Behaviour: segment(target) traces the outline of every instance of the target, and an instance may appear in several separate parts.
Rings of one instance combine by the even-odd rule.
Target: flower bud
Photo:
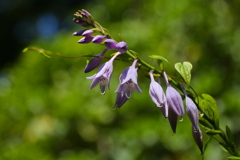
[[[85,30],[82,34],[82,36],[90,36],[95,32],[92,30]]]
[[[100,44],[102,43],[103,39],[107,37],[107,35],[96,35],[98,36],[94,36],[94,38],[92,40],[93,43]]]
[[[90,43],[92,41],[93,37],[91,36],[88,36],[84,37],[77,42],[79,43]]]
[[[102,58],[101,56],[103,56],[107,50],[106,48],[104,51],[97,55],[95,56],[97,57],[93,57],[86,66],[84,72],[87,73],[98,67],[100,65]]]
[[[72,34],[75,36],[82,36],[82,34],[87,30],[80,30],[75,32]]]
[[[108,50],[111,50],[116,49],[116,42],[112,39],[107,39],[103,42],[105,42],[105,45]]]
[[[128,47],[127,43],[122,41],[122,42],[117,43],[116,46],[116,50],[120,52],[121,53],[126,53],[127,49],[128,51]]]

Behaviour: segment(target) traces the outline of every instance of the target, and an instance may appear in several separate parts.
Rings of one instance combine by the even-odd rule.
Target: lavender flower
[[[122,53],[118,52],[112,57],[112,58],[101,66],[96,74],[90,77],[87,77],[87,79],[93,79],[92,83],[90,87],[90,89],[94,88],[96,85],[100,84],[100,89],[102,94],[105,94],[106,90],[106,88],[107,84],[109,89],[110,87],[110,79],[112,74],[113,68],[113,62],[116,57]]]
[[[186,99],[186,110],[189,118],[192,124],[192,134],[195,141],[202,153],[203,146],[202,137],[202,133],[199,127],[199,117],[198,110],[196,105],[193,101],[193,100],[188,97],[185,91],[184,91]]]
[[[169,114],[168,117],[170,124],[174,133],[176,132],[177,120],[178,116],[182,116],[184,113],[184,107],[182,101],[182,99],[179,93],[169,84],[167,76],[165,72],[163,72],[163,75],[165,79],[167,85],[166,96],[168,107]]]
[[[120,76],[120,84],[115,92],[116,93],[121,93],[121,92],[126,95],[127,98],[130,98],[132,91],[133,90],[138,91],[136,92],[142,93],[142,92],[138,85],[137,80],[137,68],[135,68],[135,66],[138,60],[136,58],[131,66],[123,70],[122,74]]]
[[[191,122],[194,127],[194,128],[198,128],[200,126],[198,125],[199,119],[198,110],[196,105],[195,104],[192,100],[193,99],[190,99],[187,95],[186,98],[186,110],[189,118]]]
[[[161,85],[154,80],[153,72],[152,69],[149,73],[150,75],[151,81],[150,85],[149,94],[153,102],[160,108],[164,107],[162,108],[165,108],[160,110],[162,111],[165,118],[168,117],[168,107],[166,97],[162,88]]]
[[[165,72],[163,72],[164,77],[167,85],[166,95],[168,106],[173,109],[173,110],[178,116],[182,116],[184,113],[184,107],[182,101],[182,99],[179,93],[169,84],[167,76]]]
[[[102,56],[106,53],[107,49],[104,49],[104,51],[92,58],[86,66],[84,72],[87,73],[98,67],[100,65],[102,58]]]
[[[116,46],[116,50],[120,52],[121,53],[126,53],[126,52],[128,49],[127,43],[122,41],[122,42],[117,43]]]
[[[112,39],[107,39],[103,42],[105,43],[105,47],[109,50],[117,49],[116,48],[116,42]]]

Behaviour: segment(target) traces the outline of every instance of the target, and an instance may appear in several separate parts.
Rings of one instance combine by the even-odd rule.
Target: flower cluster
[[[106,88],[110,89],[110,80],[112,75],[113,69],[113,63],[116,58],[117,57],[128,52],[128,46],[126,42],[122,41],[118,43],[107,34],[106,30],[93,20],[92,16],[86,11],[82,10],[83,11],[78,11],[75,15],[74,21],[84,27],[86,26],[90,27],[91,25],[92,29],[81,30],[73,33],[74,36],[82,36],[82,38],[77,42],[83,44],[92,42],[93,43],[105,45],[105,49],[99,54],[93,57],[86,66],[84,71],[85,73],[89,72],[100,66],[96,73],[92,76],[86,78],[93,80],[90,86],[90,90],[99,84],[102,95],[106,93]],[[151,83],[150,82],[149,95],[152,100],[159,108],[162,113],[164,117],[168,119],[173,132],[176,133],[177,124],[178,118],[183,116],[185,113],[183,99],[179,92],[169,83],[168,77],[164,71],[161,72],[165,80],[166,84],[166,89],[165,93],[160,83],[160,81],[156,83],[154,76],[154,71],[150,70],[149,72]],[[142,93],[142,91],[138,85],[138,69],[139,69],[137,64],[139,60],[137,56],[133,61],[132,65],[123,70],[119,78],[120,79],[120,83],[115,92],[117,94],[115,103],[113,107],[119,108],[130,98],[133,90],[139,93]],[[198,109],[196,105],[191,98],[190,99],[183,88],[183,92],[185,96],[185,103],[187,114],[192,124],[192,133],[195,141],[201,151],[202,151],[203,147],[202,142],[202,133],[199,127],[198,120]],[[108,50],[114,50],[118,51],[111,57],[111,59],[101,65],[100,64],[104,55]]]

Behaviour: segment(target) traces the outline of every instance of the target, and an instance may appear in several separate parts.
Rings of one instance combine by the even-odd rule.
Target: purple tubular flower
[[[87,30],[80,30],[75,32],[72,34],[75,36],[82,36],[82,34]]]
[[[127,43],[122,41],[122,42],[117,43],[116,46],[116,50],[120,52],[121,53],[126,53],[127,49],[128,51],[128,47]]]
[[[202,137],[202,133],[199,127],[195,128],[196,127],[192,126],[192,134],[195,142],[198,146],[201,152],[202,154],[203,152],[203,144]]]
[[[110,50],[116,49],[116,42],[112,39],[106,39],[104,42],[107,49]]]
[[[102,56],[106,53],[107,49],[104,49],[104,51],[92,58],[86,66],[84,70],[85,73],[87,73],[98,67],[100,64],[102,59],[101,56]]]
[[[162,88],[161,85],[154,80],[153,72],[152,69],[149,73],[150,75],[151,81],[150,85],[149,94],[153,102],[160,108],[164,107],[162,108],[165,108],[160,110],[162,111],[165,118],[168,117],[168,109],[166,97]]]
[[[81,44],[90,43],[92,41],[93,37],[91,36],[88,36],[84,37],[77,42],[79,43],[83,43]]]
[[[192,101],[194,100],[190,99],[185,93],[186,101],[186,110],[189,118],[192,124],[192,133],[193,137],[201,152],[203,151],[203,150],[202,133],[200,129],[198,123],[199,125],[199,117],[198,110],[196,104]]]
[[[196,105],[195,104],[192,100],[193,99],[190,99],[187,95],[186,98],[186,110],[189,118],[191,122],[194,127],[194,128],[198,128],[200,126],[198,125],[199,119],[198,110]]]
[[[120,76],[120,84],[115,92],[116,93],[121,93],[121,92],[126,95],[127,98],[130,98],[132,91],[133,90],[138,91],[136,92],[142,93],[142,92],[138,85],[137,80],[137,68],[135,68],[136,62],[137,64],[138,59],[135,59],[132,65],[132,66],[129,67],[123,70],[122,74]]]
[[[94,36],[94,38],[92,40],[93,43],[100,44],[102,43],[103,39],[107,37],[107,35],[96,35],[98,36]]]
[[[169,108],[172,108],[175,113],[179,116],[182,116],[184,113],[184,108],[181,96],[173,87],[169,84],[167,76],[165,72],[163,72],[163,75],[165,79],[167,85],[166,96],[167,101]]]
[[[122,53],[118,52],[111,58],[111,59],[102,65],[99,69],[97,73],[90,77],[87,77],[87,79],[93,79],[92,83],[90,87],[90,89],[94,88],[96,85],[100,84],[100,89],[102,94],[105,94],[106,90],[106,86],[108,85],[109,90],[110,88],[110,79],[112,74],[113,68],[113,62],[116,57]]]

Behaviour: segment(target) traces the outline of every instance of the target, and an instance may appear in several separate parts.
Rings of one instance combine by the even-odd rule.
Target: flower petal
[[[110,50],[117,48],[116,47],[116,42],[112,39],[106,39],[104,42],[107,49]]]

